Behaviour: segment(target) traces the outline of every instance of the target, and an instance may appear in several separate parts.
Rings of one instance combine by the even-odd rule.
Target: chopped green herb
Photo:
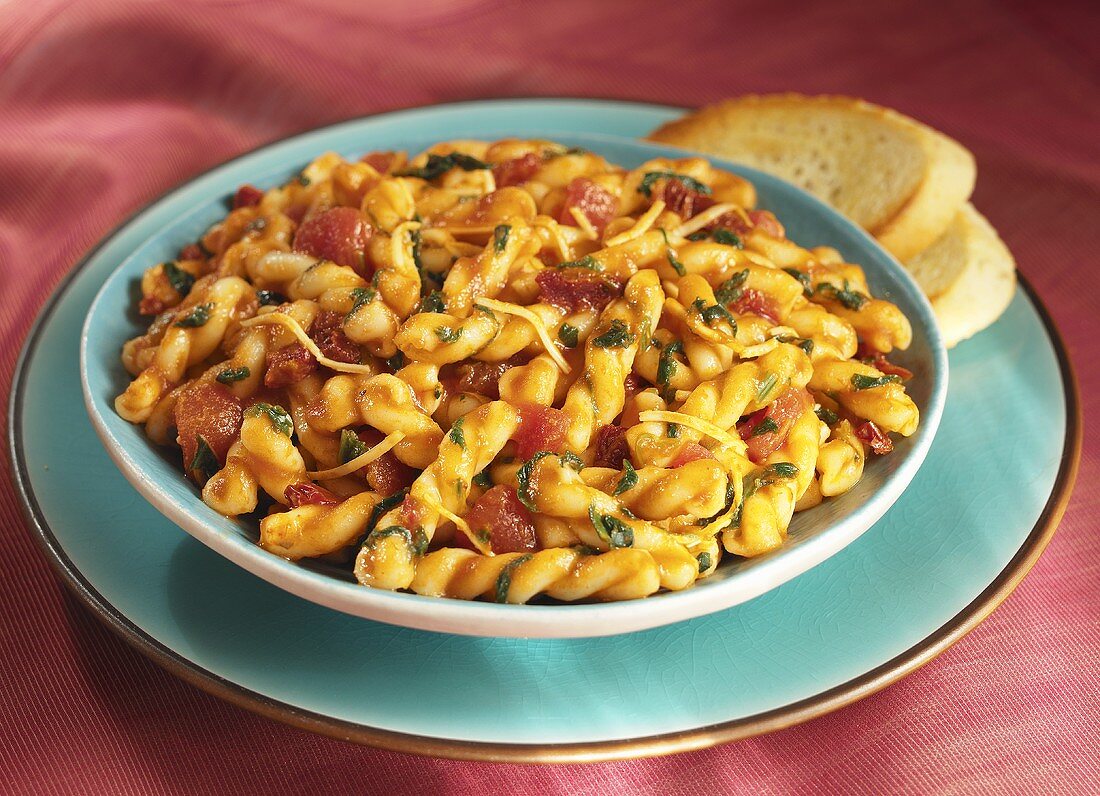
[[[190,463],[189,470],[194,471],[198,471],[205,478],[209,478],[215,474],[220,468],[218,461],[215,455],[206,440],[200,435],[196,435],[197,446],[195,455]]]
[[[668,261],[671,266],[679,276],[686,276],[686,267],[677,258],[669,242],[667,232],[664,228],[659,229],[663,237],[667,249],[666,254]]]
[[[762,435],[768,433],[772,433],[779,430],[779,424],[772,418],[766,417],[759,423],[753,429],[750,434],[750,438]]]
[[[756,397],[757,402],[762,402],[771,392],[776,385],[779,377],[774,373],[768,373],[764,380],[758,386]]]
[[[361,440],[355,432],[350,429],[344,429],[341,433],[339,452],[339,461],[344,464],[366,453],[369,449],[367,445]]]
[[[307,186],[311,184],[311,179],[303,173],[296,178],[300,185]]]
[[[473,477],[472,483],[482,489],[487,490],[493,486],[492,478],[488,470],[484,470]]]
[[[669,438],[679,438],[681,433],[680,429],[680,425],[675,423],[669,423],[666,428],[666,436]]]
[[[371,548],[380,539],[392,536],[402,536],[413,555],[419,557],[425,554],[429,545],[429,541],[423,529],[418,528],[415,533],[404,527],[395,525],[382,529],[377,529],[370,532],[367,537],[364,546]]]
[[[434,290],[422,299],[417,312],[421,313],[428,312],[441,313],[446,312],[444,296],[440,290]]]
[[[262,402],[258,402],[245,410],[245,417],[258,417],[266,414],[278,431],[289,437],[293,435],[294,425],[291,416],[283,407]]]
[[[494,597],[497,603],[506,603],[514,570],[531,559],[533,555],[528,553],[521,555],[507,563],[500,572],[497,578]]]
[[[799,470],[798,466],[792,463],[784,462],[777,462],[765,467],[761,474],[766,478],[772,477],[788,479],[797,477]]]
[[[637,472],[628,459],[623,461],[624,470],[622,476],[614,490],[613,495],[617,496],[631,489],[637,485],[639,479]]]
[[[743,294],[743,286],[747,279],[750,271],[747,268],[734,274],[720,285],[715,294],[717,301],[723,305],[727,305],[740,299]]]
[[[423,276],[423,264],[421,258],[421,246],[422,242],[420,228],[410,230],[411,255],[418,272],[419,270]]]
[[[170,285],[180,296],[184,296],[189,292],[195,281],[195,277],[188,272],[181,268],[174,262],[165,262],[162,267],[165,275]]]
[[[466,445],[463,430],[464,417],[459,417],[453,424],[448,435],[449,440],[460,448],[465,450]]]
[[[436,179],[454,168],[460,168],[465,171],[471,171],[491,168],[490,164],[485,163],[469,155],[455,152],[442,156],[434,154],[429,155],[426,164],[421,167],[399,172],[396,176],[415,177],[430,181]]]
[[[858,391],[880,387],[893,383],[898,383],[902,380],[896,375],[884,375],[879,377],[875,377],[861,374],[854,374],[851,378],[851,383],[854,389]]]
[[[621,319],[613,319],[609,328],[603,333],[592,339],[592,344],[597,347],[602,348],[618,347],[622,348],[634,342],[635,336],[630,331],[627,325]]]
[[[462,332],[462,327],[454,328],[446,326],[438,326],[434,331],[439,340],[445,343],[452,343],[458,340],[461,336]]]
[[[477,539],[483,543],[487,544],[491,542],[491,532],[487,529],[482,528],[475,531],[475,535]]]
[[[384,498],[373,507],[367,523],[366,529],[368,533],[374,529],[378,521],[385,513],[398,506],[403,502],[408,492],[407,488],[398,491],[391,495]]]
[[[584,461],[576,454],[570,451],[567,451],[560,455],[560,460],[563,465],[569,467],[578,472],[582,470],[585,466]]]
[[[665,395],[671,391],[671,381],[678,368],[678,362],[673,356],[684,351],[684,345],[682,341],[674,340],[664,347],[659,355],[658,366],[656,375],[657,385]]]
[[[494,249],[496,253],[503,253],[506,247],[511,229],[509,225],[502,224],[495,227],[494,232]]]
[[[557,335],[560,342],[567,348],[576,348],[579,338],[579,329],[571,324],[564,323],[559,327]]]
[[[815,411],[821,421],[830,426],[835,425],[839,420],[837,413],[825,407],[818,407]]]
[[[692,306],[700,315],[703,321],[707,326],[711,326],[715,320],[724,320],[728,322],[732,328],[734,334],[736,334],[737,328],[736,320],[724,305],[720,304],[716,304],[708,307],[702,298],[698,298],[693,302]]]
[[[732,246],[738,249],[743,249],[743,243],[740,237],[731,231],[723,228],[720,228],[713,231],[712,236],[713,240],[720,244]]]
[[[707,552],[702,552],[697,557],[699,572],[702,573],[711,569],[713,562],[711,555]]]
[[[688,235],[687,239],[691,241],[699,241],[704,240],[710,237],[709,231],[702,229]]]
[[[208,321],[213,307],[213,303],[203,303],[195,306],[188,315],[176,321],[174,326],[184,328],[194,328],[204,326]]]
[[[590,506],[589,511],[589,517],[598,535],[612,548],[632,547],[634,543],[633,531],[627,524],[610,514],[601,514],[597,512],[595,506]]]
[[[830,283],[824,282],[817,286],[817,293],[836,300],[848,309],[856,311],[860,310],[871,298],[857,291],[850,289],[848,282],[845,280],[843,289],[839,289]]]
[[[654,171],[645,173],[636,191],[647,197],[651,197],[654,183],[660,179],[677,180],[687,188],[703,195],[709,196],[712,192],[710,187],[687,175],[666,170],[662,171]]]
[[[279,305],[287,301],[286,297],[275,291],[267,290],[258,290],[256,294],[260,305],[265,306]]]
[[[597,271],[603,271],[603,265],[591,255],[586,255],[576,260],[563,262],[557,265],[557,269],[575,268],[579,268]]]
[[[523,464],[516,473],[517,485],[517,497],[530,511],[537,511],[534,501],[534,497],[530,490],[530,479],[538,462],[545,457],[554,454],[550,451],[539,451]]]
[[[349,317],[355,313],[359,308],[368,304],[373,301],[378,293],[372,288],[360,288],[362,287],[351,290],[352,306],[345,317]]]
[[[236,368],[228,368],[222,371],[215,377],[218,382],[224,384],[229,384],[246,379],[251,375],[249,367],[244,366]]]
[[[395,372],[401,369],[405,364],[405,359],[404,355],[400,350],[397,353],[385,360],[385,364],[393,371]]]
[[[244,228],[245,233],[259,232],[264,230],[267,225],[267,219],[262,216],[253,219],[246,224]]]
[[[813,285],[810,276],[806,273],[792,267],[783,269],[786,273],[798,280],[802,286],[804,294],[807,298],[813,296]]]

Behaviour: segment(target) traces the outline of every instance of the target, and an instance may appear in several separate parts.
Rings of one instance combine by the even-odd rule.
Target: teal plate
[[[63,580],[112,628],[163,666],[205,689],[265,715],[329,735],[424,754],[493,760],[595,760],[668,753],[728,741],[803,721],[871,693],[929,660],[982,620],[1018,583],[1049,540],[1065,506],[1080,454],[1080,420],[1072,372],[1053,324],[1025,284],[998,324],[951,352],[949,393],[939,432],[911,486],[879,522],[835,557],[760,597],[720,613],[648,631],[604,638],[528,640],[453,636],[395,627],[348,616],[299,599],[247,573],[176,528],[140,497],[116,470],[88,422],[57,423],[57,419],[84,419],[77,358],[81,324],[96,292],[121,259],[142,242],[140,234],[121,227],[75,269],[46,306],[26,344],[13,384],[9,430],[13,471],[31,527]],[[590,131],[636,137],[679,113],[676,109],[602,101],[516,100],[443,106],[359,120],[306,134],[276,147],[353,149],[363,131],[447,130],[441,137],[496,137],[495,132],[546,136]]]

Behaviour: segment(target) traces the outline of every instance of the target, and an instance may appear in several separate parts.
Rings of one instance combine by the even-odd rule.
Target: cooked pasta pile
[[[623,600],[686,587],[714,573],[723,555],[758,556],[782,545],[793,514],[853,488],[868,456],[892,450],[891,434],[912,435],[919,414],[902,383],[912,375],[885,358],[910,344],[911,326],[895,305],[870,296],[863,271],[829,248],[804,249],[788,240],[776,216],[755,208],[754,186],[697,158],[656,159],[627,171],[592,153],[544,141],[444,142],[410,160],[403,153],[374,152],[353,163],[326,153],[288,184],[265,191],[242,185],[227,216],[173,261],[154,265],[142,276],[140,312],[156,317],[145,333],[124,345],[122,360],[133,378],[115,408],[160,445],[179,444],[185,469],[210,507],[227,516],[257,515],[262,548],[291,560],[320,557],[349,564],[360,584],[437,596],[522,603],[542,594],[560,600]]]

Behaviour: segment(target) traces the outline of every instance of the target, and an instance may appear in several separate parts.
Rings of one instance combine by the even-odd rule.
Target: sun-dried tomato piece
[[[348,338],[343,330],[343,315],[330,310],[324,310],[317,315],[309,329],[309,336],[316,343],[323,354],[330,359],[341,362],[352,363],[360,363],[361,354],[358,346]]]
[[[293,250],[353,268],[359,274],[369,276],[370,269],[367,256],[367,249],[374,230],[361,211],[348,207],[336,207],[314,215],[302,222],[294,237]]]
[[[859,439],[867,444],[875,454],[882,455],[889,453],[893,450],[893,443],[889,436],[872,421],[866,421],[855,428],[855,434]]]
[[[529,551],[537,549],[537,541],[532,516],[519,500],[516,489],[507,485],[496,485],[483,494],[469,509],[464,518],[475,533],[488,534],[491,548],[495,554]]]
[[[304,505],[338,505],[343,499],[323,487],[310,482],[288,485],[285,491],[284,496],[291,508],[297,508]]]
[[[685,220],[714,205],[716,201],[696,190],[687,187],[680,179],[672,178],[665,181],[659,190],[653,193],[654,200],[660,197],[665,203],[667,209],[675,213]]]
[[[782,224],[778,220],[774,213],[764,210],[750,210],[748,215],[754,227],[772,236],[780,239],[785,238],[785,230]]]
[[[219,465],[224,465],[229,448],[238,438],[243,418],[243,406],[228,388],[217,382],[195,382],[184,389],[177,400],[174,410],[178,442],[182,448],[184,468],[189,468],[195,459],[201,437],[216,458]]]
[[[298,382],[310,375],[318,366],[317,361],[310,352],[299,343],[295,342],[287,346],[269,352],[267,356],[267,367],[264,378],[264,383],[268,388],[278,389]]]
[[[489,363],[491,362],[474,361],[459,365],[455,370],[457,378],[454,384],[454,391],[474,393],[488,397],[494,400],[499,399],[499,381],[506,371],[520,363],[509,360],[505,362]]]
[[[774,300],[764,292],[752,288],[748,288],[743,291],[741,296],[729,306],[735,314],[745,314],[750,313],[755,314],[774,324],[779,324],[779,310]]]
[[[872,366],[884,374],[897,376],[903,381],[907,381],[913,377],[912,371],[888,361],[883,353],[861,341],[857,349],[856,358],[863,362]]]
[[[422,526],[423,522],[423,508],[411,495],[406,497],[399,508],[399,512],[404,527],[410,530],[414,530]]]
[[[622,295],[624,284],[618,280],[608,275],[582,268],[548,269],[540,272],[536,277],[542,300],[570,313],[583,309],[592,309],[600,311],[616,298]]]
[[[742,439],[746,442],[748,458],[754,463],[759,464],[784,444],[795,421],[813,405],[812,399],[805,389],[791,388],[778,397],[773,403],[741,420],[737,425],[737,430]]]
[[[206,259],[206,254],[199,245],[192,243],[180,250],[178,259],[183,260],[202,260]]]
[[[582,213],[597,231],[602,232],[615,213],[617,205],[615,197],[603,188],[588,178],[579,177],[572,180],[567,187],[565,198],[557,217],[558,222],[572,226],[577,226],[577,222],[570,210],[574,207]]]
[[[700,444],[695,442],[686,442],[670,463],[670,467],[677,468],[694,461],[706,459],[716,459],[711,451]]]
[[[264,192],[248,183],[239,187],[233,199],[233,209],[238,209],[244,207],[250,207],[258,205],[263,198]]]
[[[623,462],[629,459],[630,452],[626,437],[626,429],[616,424],[609,424],[600,427],[597,431],[595,437],[595,466],[613,468],[619,470],[623,468]]]
[[[139,303],[139,313],[142,315],[158,315],[166,309],[168,305],[158,296],[154,295],[150,295],[142,298]]]
[[[522,156],[503,161],[492,168],[495,183],[498,188],[522,184],[530,180],[542,165],[542,160],[536,153],[528,153]]]
[[[358,471],[365,477],[371,489],[387,497],[411,485],[420,472],[396,459],[392,451],[388,451],[381,456]],[[384,436],[374,428],[367,427],[356,432],[359,439],[369,448],[381,442]]]
[[[523,404],[518,407],[520,416],[520,422],[513,438],[516,444],[516,453],[519,458],[526,460],[539,451],[565,452],[566,432],[569,422],[565,413],[559,410],[532,404]]]

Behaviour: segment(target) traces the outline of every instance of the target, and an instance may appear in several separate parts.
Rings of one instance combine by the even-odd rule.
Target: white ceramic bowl
[[[921,427],[914,436],[899,443],[891,456],[870,458],[861,482],[851,492],[795,516],[786,545],[773,553],[746,561],[727,557],[713,576],[684,591],[658,594],[643,600],[603,604],[504,605],[433,598],[366,588],[355,583],[347,573],[323,565],[292,563],[258,548],[255,520],[228,520],[205,505],[194,486],[182,475],[177,452],[159,449],[148,441],[141,428],[125,422],[113,410],[113,400],[129,380],[118,359],[122,344],[142,329],[131,308],[135,283],[148,265],[168,259],[225,214],[225,198],[245,181],[264,187],[284,183],[315,155],[331,149],[353,157],[369,150],[403,149],[415,151],[455,135],[453,124],[432,123],[433,115],[422,111],[363,119],[300,135],[226,163],[170,192],[134,217],[123,229],[142,233],[144,240],[104,284],[89,311],[82,335],[80,357],[83,392],[89,415],[105,447],[126,478],[159,511],[197,539],[254,574],[305,599],[364,618],[421,629],[471,635],[522,637],[576,637],[609,635],[659,626],[725,609],[755,597],[808,570],[846,546],[874,524],[905,490],[925,457],[941,417],[947,386],[947,356],[929,305],[911,278],[873,239],[824,204],[795,187],[766,174],[713,159],[718,166],[744,175],[756,185],[762,207],[775,211],[792,239],[804,245],[831,245],[865,269],[874,294],[896,302],[911,321],[915,338],[909,350],[893,358],[916,374],[907,388],[921,411]],[[629,167],[657,156],[683,156],[681,151],[603,135],[550,135],[544,135],[600,153],[613,162]],[[479,136],[489,140],[530,131],[511,130],[503,118],[496,129],[479,128]],[[553,130],[553,118],[547,118],[546,131]]]

